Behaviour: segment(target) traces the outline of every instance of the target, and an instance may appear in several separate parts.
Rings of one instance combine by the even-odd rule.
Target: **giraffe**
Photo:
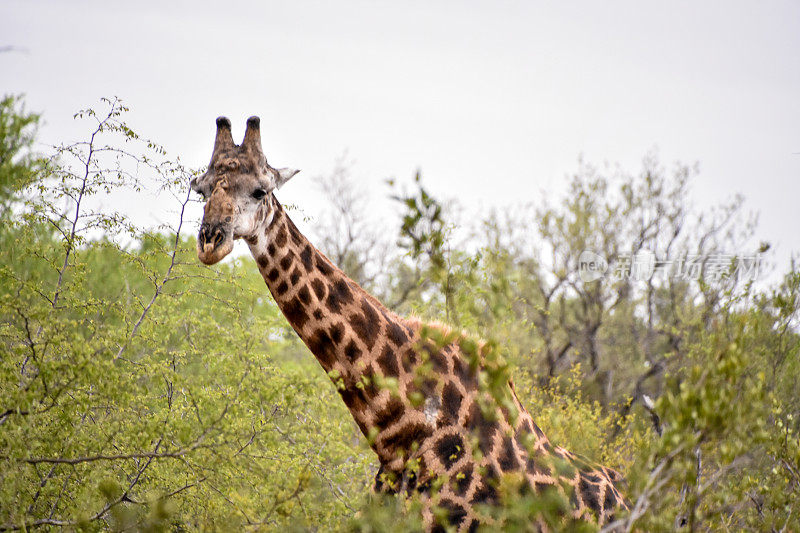
[[[428,530],[475,531],[480,524],[494,524],[482,505],[499,502],[497,482],[503,475],[516,475],[523,489],[537,496],[553,491],[567,502],[564,517],[604,525],[629,506],[620,492],[621,475],[552,444],[518,400],[510,379],[505,390],[509,401],[502,405],[480,385],[480,374],[486,363],[482,344],[474,344],[466,334],[450,331],[446,326],[398,316],[354,282],[301,234],[273,193],[299,171],[270,167],[262,150],[259,117],[249,117],[241,146],[233,143],[230,120],[219,117],[211,161],[205,174],[191,181],[191,188],[205,198],[204,213],[197,240],[198,260],[211,266],[231,252],[234,239],[245,239],[268,288],[288,322],[336,384],[342,399],[381,463],[373,485],[376,492],[419,496],[423,502],[423,519]],[[434,518],[433,508],[444,510],[444,525]],[[533,529],[552,529],[540,517]]]

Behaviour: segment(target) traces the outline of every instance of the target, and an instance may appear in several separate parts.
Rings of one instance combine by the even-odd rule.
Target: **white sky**
[[[43,141],[52,143],[75,139],[74,111],[97,103],[99,97],[118,95],[133,108],[128,120],[135,130],[158,141],[192,167],[206,165],[212,148],[215,116],[226,115],[233,119],[235,136],[241,136],[247,115],[261,115],[264,149],[272,166],[291,166],[304,171],[278,194],[283,201],[300,204],[311,217],[321,202],[308,177],[328,172],[345,149],[356,163],[353,174],[378,197],[385,194],[384,178],[409,179],[417,167],[434,193],[458,197],[467,207],[507,205],[512,202],[537,200],[543,190],[556,197],[581,154],[588,163],[618,162],[634,172],[647,151],[657,146],[663,163],[699,161],[701,173],[692,193],[698,205],[716,204],[741,191],[747,199],[747,207],[761,213],[758,236],[777,245],[776,261],[785,266],[791,251],[800,252],[797,207],[800,184],[800,2],[479,2],[154,2],[3,0],[0,4],[0,44],[24,48],[25,52],[0,53],[1,92],[25,92],[29,109],[44,112]],[[133,202],[142,217],[166,222],[153,202]]]

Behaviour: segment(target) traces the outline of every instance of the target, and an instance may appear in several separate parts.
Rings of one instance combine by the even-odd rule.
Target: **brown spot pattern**
[[[281,310],[326,371],[337,370],[343,387],[338,391],[365,436],[375,427],[378,433],[372,445],[382,464],[375,483],[376,490],[389,492],[412,491],[427,495],[436,478],[444,478],[439,501],[448,525],[461,532],[476,530],[480,520],[474,504],[495,502],[497,498],[496,482],[503,473],[516,472],[525,478],[528,489],[540,494],[546,490],[564,491],[575,507],[572,516],[594,517],[598,524],[606,523],[615,512],[627,506],[614,485],[620,475],[601,467],[586,467],[567,451],[551,445],[510,390],[520,414],[513,428],[507,412],[496,407],[494,413],[483,412],[478,401],[483,393],[478,389],[477,370],[460,351],[457,341],[441,349],[430,343],[420,342],[420,322],[396,317],[356,285],[307,242],[273,198],[273,206],[277,209],[263,239],[253,245],[253,254]],[[558,478],[550,462],[554,456],[575,466],[575,475]],[[381,376],[396,379],[397,387],[394,393],[379,386]],[[425,359],[433,374],[421,379],[415,374]],[[415,471],[406,471],[407,460],[420,465]],[[477,445],[482,459],[476,460],[471,446]],[[436,529],[429,512],[426,521],[430,530]],[[419,345],[426,346],[424,359],[416,350]]]

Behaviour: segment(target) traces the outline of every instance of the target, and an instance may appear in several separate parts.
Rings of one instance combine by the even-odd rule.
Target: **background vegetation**
[[[0,107],[0,530],[65,526],[69,529],[206,530],[275,529],[376,531],[413,528],[414,512],[398,501],[377,501],[368,495],[378,465],[329,380],[280,315],[250,258],[241,257],[213,268],[202,267],[195,258],[194,221],[184,221],[191,172],[124,124],[125,107],[116,99],[75,115],[86,127],[86,138],[38,155],[32,149],[40,116],[25,110],[22,97],[7,96]],[[616,526],[628,529],[799,530],[800,462],[798,383],[800,272],[793,266],[774,287],[753,286],[736,263],[714,263],[721,253],[764,254],[770,244],[750,245],[756,222],[743,214],[741,197],[704,213],[691,208],[689,189],[696,170],[683,164],[667,170],[650,154],[636,173],[580,163],[563,198],[486,213],[470,213],[428,193],[419,174],[409,188],[388,184],[402,216],[392,235],[376,230],[344,163],[318,183],[332,203],[310,237],[354,278],[397,311],[442,320],[496,342],[513,375],[520,398],[553,441],[625,472],[633,511]],[[171,226],[143,229],[107,207],[107,197],[156,190],[175,199]],[[696,260],[697,276],[614,276],[624,257],[647,251],[676,260]],[[608,275],[586,282],[576,267],[584,249],[610,260]],[[521,530],[537,502],[509,497],[503,514]]]

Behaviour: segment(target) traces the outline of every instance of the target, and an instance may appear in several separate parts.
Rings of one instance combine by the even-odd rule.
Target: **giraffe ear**
[[[277,169],[278,177],[276,185],[276,189],[279,188],[288,181],[296,174],[301,171],[297,170],[288,168],[283,168],[281,169]]]

